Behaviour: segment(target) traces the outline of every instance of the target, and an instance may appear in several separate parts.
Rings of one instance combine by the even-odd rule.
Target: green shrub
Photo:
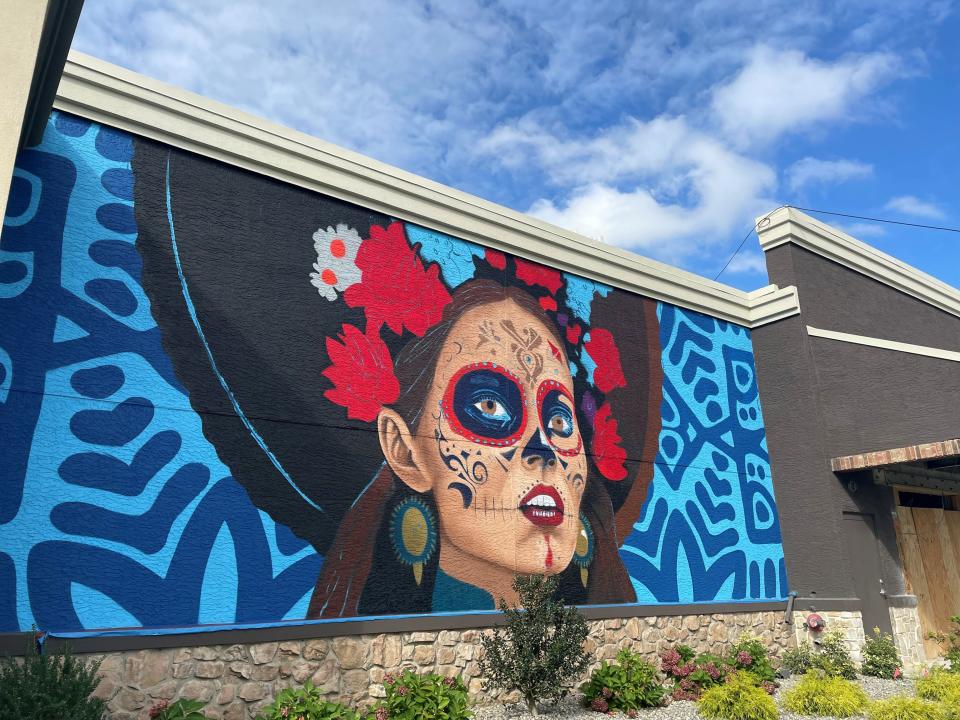
[[[406,670],[400,677],[387,676],[385,680],[386,699],[377,709],[386,708],[389,720],[462,720],[471,716],[468,706],[468,696],[466,687],[460,678],[446,677],[435,674],[419,674]],[[384,713],[378,711],[377,718]]]
[[[949,670],[952,672],[960,672],[960,616],[955,615],[950,617],[950,621],[954,627],[947,633],[940,633],[932,632],[928,633],[928,637],[936,641],[941,649],[941,656],[945,659],[949,661]]]
[[[775,703],[768,693],[756,685],[755,678],[749,673],[741,671],[731,675],[725,684],[715,686],[705,691],[697,704],[701,716],[710,720],[776,720],[778,715]]]
[[[759,638],[746,636],[739,639],[732,648],[729,654],[729,664],[734,667],[749,672],[760,682],[772,683],[776,679],[776,674],[769,658],[767,648]]]
[[[823,671],[826,675],[851,679],[856,679],[856,669],[845,643],[844,633],[840,630],[826,631],[821,641],[819,654],[815,657],[814,667]]]
[[[919,698],[931,700],[960,702],[960,674],[950,672],[941,668],[935,668],[927,676],[918,678],[916,682],[916,693]]]
[[[592,656],[583,648],[589,629],[581,613],[574,607],[566,607],[554,598],[558,584],[557,577],[534,576],[516,576],[512,585],[519,595],[521,608],[509,608],[501,598],[500,609],[504,616],[505,626],[494,630],[493,635],[483,637],[482,644],[485,652],[479,663],[485,687],[519,691],[531,713],[538,716],[537,701],[558,702],[568,695],[574,684],[592,663]]]
[[[580,687],[588,705],[601,711],[614,710],[626,711],[662,705],[666,690],[659,680],[657,668],[639,654],[623,648],[618,654],[614,665],[603,661],[600,667],[593,672],[589,680]],[[593,705],[597,699],[603,702]]]
[[[182,698],[172,703],[166,700],[160,702],[152,707],[149,713],[151,720],[207,720],[207,716],[202,712],[206,704],[200,701]]]
[[[784,694],[783,705],[789,710],[797,714],[823,716],[831,716],[843,718],[850,717],[859,713],[867,706],[868,699],[864,691],[856,683],[837,677],[829,677],[815,670],[804,676],[796,686]]]
[[[805,674],[811,670],[818,670],[831,677],[840,677],[852,680],[856,678],[856,668],[846,647],[843,631],[839,630],[826,631],[822,638],[818,649],[814,649],[809,642],[801,642],[798,648],[789,650],[783,655],[782,666],[793,674]]]
[[[881,678],[892,679],[900,675],[901,662],[895,644],[889,634],[881,634],[880,629],[875,627],[873,631],[873,636],[866,638],[862,651],[864,660],[861,667],[861,672],[865,675]]]
[[[105,712],[105,702],[91,697],[99,683],[98,673],[100,662],[84,662],[71,655],[67,649],[51,654],[39,654],[32,633],[26,641],[25,655],[21,664],[9,657],[0,659],[0,718],[16,718],[20,720],[46,720],[50,718],[61,718],[73,720],[101,720]]]
[[[813,668],[813,658],[814,654],[812,646],[808,641],[800,642],[797,648],[792,648],[785,651],[781,659],[781,667],[792,675],[804,675]]]
[[[341,704],[327,701],[323,692],[313,686],[307,681],[302,687],[285,689],[278,694],[271,705],[263,709],[258,716],[258,720],[289,720],[301,717],[305,720],[361,720],[362,716]]]
[[[868,716],[870,720],[947,720],[947,716],[943,708],[932,702],[925,700],[903,696],[894,696],[894,697],[872,703],[868,706]]]

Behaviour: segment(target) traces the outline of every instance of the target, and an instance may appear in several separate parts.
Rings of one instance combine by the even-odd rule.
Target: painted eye
[[[521,435],[526,421],[526,411],[522,390],[517,381],[504,370],[492,364],[465,367],[455,375],[445,394],[443,405],[452,429],[461,436],[480,442],[505,446],[516,442]]]
[[[509,411],[498,401],[492,398],[482,398],[472,406],[489,419],[501,422],[509,422],[511,415]]]
[[[547,427],[551,433],[563,437],[568,437],[572,434],[573,428],[572,422],[567,414],[562,412],[558,412],[548,419]]]

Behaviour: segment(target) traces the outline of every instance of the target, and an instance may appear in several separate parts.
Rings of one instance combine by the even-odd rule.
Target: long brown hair
[[[397,478],[386,462],[344,517],[325,561],[307,612],[311,618],[429,611],[440,552],[434,552],[424,569],[421,583],[413,582],[411,570],[395,557],[389,541],[389,510],[413,494],[435,512],[431,493],[416,494]],[[433,380],[439,353],[456,323],[470,309],[509,300],[541,321],[550,331],[558,349],[565,346],[554,322],[533,296],[523,290],[488,280],[473,280],[460,287],[445,308],[442,319],[419,338],[412,339],[397,356],[394,369],[402,392],[392,406],[414,432],[418,432],[427,395]],[[602,477],[592,468],[581,503],[581,510],[593,527],[594,551],[586,589],[582,586],[579,568],[572,564],[560,574],[560,593],[566,602],[605,604],[635,601],[633,586],[617,552],[625,529],[635,521],[645,496],[650,473],[643,470],[633,481],[624,502],[632,518],[619,521]],[[645,433],[644,447],[649,445],[649,432]],[[659,401],[655,415],[659,421]]]

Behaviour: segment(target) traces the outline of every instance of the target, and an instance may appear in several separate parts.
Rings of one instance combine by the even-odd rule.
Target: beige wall
[[[4,214],[23,121],[45,16],[49,0],[0,0],[0,68],[4,68],[0,75],[0,166],[0,218]]]

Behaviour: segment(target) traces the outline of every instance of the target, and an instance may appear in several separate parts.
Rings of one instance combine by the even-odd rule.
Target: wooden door
[[[898,506],[897,536],[902,560],[907,592],[916,596],[927,658],[932,660],[940,655],[939,645],[926,637],[929,632],[947,632],[951,629],[949,618],[953,615],[960,615],[960,512],[933,508],[913,508]]]

